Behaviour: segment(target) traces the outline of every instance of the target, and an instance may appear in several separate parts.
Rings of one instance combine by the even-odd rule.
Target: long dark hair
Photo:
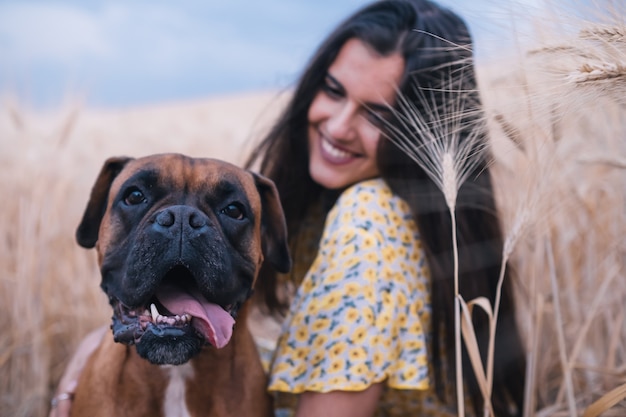
[[[308,172],[307,117],[309,106],[322,85],[328,69],[347,40],[357,38],[371,47],[383,57],[398,52],[404,57],[405,69],[398,93],[426,117],[433,115],[432,106],[445,109],[443,94],[430,94],[436,102],[425,105],[419,91],[450,91],[451,80],[464,103],[460,136],[462,141],[481,123],[480,100],[472,61],[471,38],[466,25],[457,15],[427,0],[384,0],[366,6],[347,19],[330,34],[315,53],[301,77],[291,100],[273,128],[251,155],[247,167],[260,161],[260,171],[276,183],[286,215],[293,256],[298,257],[296,244],[300,226],[310,213],[309,209],[321,201],[332,200],[336,192],[325,189],[313,181]],[[453,385],[455,364],[453,255],[451,235],[452,227],[449,213],[442,191],[424,170],[390,140],[381,140],[379,144],[378,163],[381,175],[393,190],[409,204],[419,228],[431,272],[432,292],[432,356],[437,391],[443,399],[444,385]],[[459,291],[466,301],[483,295],[494,303],[502,256],[503,241],[486,158],[484,154],[458,192],[456,211],[459,252]],[[525,354],[517,326],[510,278],[506,276],[502,291],[499,320],[496,332],[492,403],[497,416],[516,416],[522,414],[525,373]],[[257,294],[273,312],[284,307],[276,296],[277,274],[266,265],[258,282]],[[483,399],[466,356],[464,363],[465,382],[477,415],[482,413]],[[475,314],[474,325],[482,352],[487,352],[489,327],[486,316]],[[475,146],[485,147],[487,139],[484,130]]]

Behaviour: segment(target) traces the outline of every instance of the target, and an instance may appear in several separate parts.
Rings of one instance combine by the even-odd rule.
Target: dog
[[[105,162],[96,180],[76,234],[77,242],[85,248],[95,248],[101,273],[101,286],[113,309],[111,329],[90,357],[79,378],[71,411],[71,416],[273,416],[271,396],[266,392],[267,382],[253,339],[246,325],[247,300],[251,296],[258,273],[265,260],[278,271],[287,272],[291,266],[284,215],[273,181],[223,161],[188,157],[180,154],[160,154],[140,158],[114,157]]]

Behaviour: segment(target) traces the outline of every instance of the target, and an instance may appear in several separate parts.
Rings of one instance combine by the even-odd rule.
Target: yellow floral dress
[[[337,390],[360,391],[377,382],[384,382],[386,387],[377,415],[450,415],[436,401],[429,376],[428,352],[431,308],[429,274],[418,231],[407,204],[393,193],[382,179],[373,179],[356,184],[344,191],[327,217],[317,256],[295,295],[271,364],[269,391],[297,394],[305,391],[326,392]],[[284,410],[276,415],[286,415]]]

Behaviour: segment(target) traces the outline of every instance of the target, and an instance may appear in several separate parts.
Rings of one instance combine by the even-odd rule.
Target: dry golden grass
[[[625,265],[626,207],[626,14],[613,10],[592,24],[569,18],[567,32],[559,31],[560,17],[539,21],[544,37],[520,48],[517,56],[478,68],[495,157],[492,167],[506,234],[505,252],[515,270],[519,316],[529,357],[528,416],[562,416],[597,415],[603,404],[587,408],[596,400],[613,392],[616,404],[605,416],[626,416],[623,387],[626,382],[626,295]],[[284,97],[264,94],[105,112],[71,105],[56,114],[34,115],[6,99],[0,112],[0,188],[4,201],[1,213],[0,265],[4,272],[0,278],[0,314],[5,318],[0,324],[0,416],[44,416],[52,390],[72,350],[89,329],[108,322],[110,311],[100,289],[94,254],[75,245],[73,235],[94,178],[106,156],[174,151],[242,162],[251,140],[258,139],[271,122]]]
[[[513,265],[518,277],[516,283],[522,323],[529,353],[529,402],[527,415],[581,415],[590,404],[613,389],[626,383],[626,328],[623,318],[626,313],[625,253],[626,213],[625,209],[626,95],[626,45],[624,13],[608,7],[604,6],[604,23],[588,23],[571,18],[568,22],[569,33],[554,25],[552,35],[539,39],[502,75],[497,66],[482,69],[482,84],[496,156],[493,168]],[[622,401],[604,415],[626,416],[626,403]],[[544,21],[541,27],[549,34],[551,22]],[[591,408],[586,415],[596,415]]]

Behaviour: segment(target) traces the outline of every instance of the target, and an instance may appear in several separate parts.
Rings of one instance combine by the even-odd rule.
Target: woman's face
[[[329,68],[323,84],[313,100],[308,112],[309,172],[314,181],[327,189],[340,189],[362,180],[378,176],[377,157],[377,146],[381,136],[378,119],[388,113],[388,105],[395,103],[396,91],[404,70],[404,60],[398,52],[382,58],[361,40],[354,38],[345,43],[335,60]]]

